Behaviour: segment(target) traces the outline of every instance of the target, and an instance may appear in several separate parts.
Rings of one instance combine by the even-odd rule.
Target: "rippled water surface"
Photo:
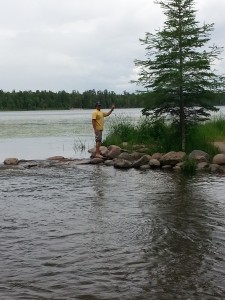
[[[0,300],[68,300],[72,299],[85,300],[98,300],[204,299],[225,299],[225,176],[205,174],[187,178],[179,174],[151,170],[141,171],[133,169],[123,171],[101,165],[82,165],[73,167],[61,167],[0,170]],[[15,157],[29,159],[43,159],[53,155],[62,155],[66,157],[83,157],[89,154],[75,152],[74,144],[81,142],[87,146],[93,146],[93,135],[90,118],[91,111],[15,112],[0,113],[0,163],[7,157]],[[134,120],[141,112],[136,110],[127,110],[126,114],[131,114]],[[111,119],[117,115],[123,114],[123,110],[116,110]]]
[[[5,170],[0,172],[0,244],[0,299],[8,300],[15,299],[177,299],[224,299],[225,293],[225,177],[204,175],[188,178],[177,174],[150,170],[143,172],[133,169],[126,171],[117,170],[112,167],[87,165],[71,168],[50,168],[22,170]]]

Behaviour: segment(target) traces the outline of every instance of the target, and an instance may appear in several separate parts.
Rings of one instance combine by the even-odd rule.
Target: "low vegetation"
[[[117,117],[112,120],[109,126],[108,134],[103,144],[107,146],[114,144],[131,151],[134,147],[134,145],[145,145],[148,150],[149,155],[158,152],[165,153],[171,151],[180,151],[179,134],[179,127],[172,123],[170,123],[164,119],[157,119],[146,117],[141,117],[135,124],[130,118],[122,117]],[[219,152],[212,142],[224,140],[225,124],[225,119],[222,117],[217,117],[200,124],[193,124],[189,126],[186,131],[187,137],[186,147],[185,152],[189,153],[193,150],[201,150],[207,152],[211,158],[212,157]]]

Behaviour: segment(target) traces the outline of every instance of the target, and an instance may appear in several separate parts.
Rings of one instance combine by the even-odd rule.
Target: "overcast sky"
[[[144,46],[140,45],[139,38],[144,38],[146,32],[154,33],[155,29],[162,28],[164,18],[161,8],[151,0],[0,0],[0,89],[5,91],[20,90],[47,90],[58,91],[65,90],[69,92],[75,90],[82,92],[90,89],[115,91],[116,93],[133,92],[138,88],[129,81],[136,78],[136,73],[134,65],[134,59],[142,59],[145,54]],[[225,46],[225,24],[224,20],[225,0],[196,0],[197,19],[202,26],[203,22],[210,23],[215,23],[210,44],[214,43],[218,46]],[[221,60],[217,66],[219,73],[225,73],[225,61]],[[225,57],[224,51],[221,57]]]

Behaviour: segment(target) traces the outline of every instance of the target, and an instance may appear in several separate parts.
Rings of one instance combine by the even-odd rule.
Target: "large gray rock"
[[[132,155],[127,152],[123,152],[117,157],[120,159],[124,159],[132,162],[134,160],[132,156]]]
[[[98,158],[96,157],[95,159],[95,157],[88,162],[91,164],[97,164],[105,162],[104,161],[104,159],[102,158]]]
[[[195,161],[200,163],[201,162],[208,162],[209,158],[209,157],[208,153],[205,152],[201,150],[194,150],[189,154],[188,158],[191,159],[195,160]]]
[[[132,163],[130,161],[122,159],[115,159],[114,162],[114,167],[117,168],[124,168],[122,169],[126,168],[124,169],[130,168],[132,167]]]
[[[209,167],[209,171],[213,173],[218,173],[222,170],[220,170],[220,166],[217,164],[210,164]]]
[[[185,159],[186,155],[186,153],[181,151],[178,152],[172,151],[167,153],[161,157],[160,162],[163,165],[161,166],[169,165],[174,166],[178,163],[183,161]]]
[[[151,157],[149,155],[145,155],[143,156],[133,163],[133,167],[135,168],[139,168],[140,166],[149,164],[149,161]]]
[[[149,162],[149,166],[152,168],[159,168],[160,166],[160,161],[157,159],[151,158]]]
[[[108,148],[104,146],[100,146],[100,154],[105,157],[109,156],[108,155],[108,151],[109,152]]]
[[[209,164],[206,162],[199,162],[197,165],[197,169],[198,171],[209,170]]]
[[[19,161],[18,158],[7,158],[4,160],[4,164],[7,165],[18,165]]]
[[[223,153],[219,154],[218,154],[213,157],[213,159],[212,163],[215,164],[221,165],[225,165],[225,154],[221,154]]]
[[[107,158],[111,159],[118,158],[118,157],[121,153],[121,148],[117,146],[111,146],[107,149],[109,149],[109,151],[107,155]]]
[[[146,154],[139,152],[135,151],[131,153],[131,155],[133,159],[133,160],[137,160],[141,158],[141,157],[145,155]]]
[[[106,166],[114,166],[114,160],[105,160],[104,163]]]
[[[220,153],[225,153],[225,142],[223,141],[219,141],[217,142],[213,142],[213,145],[218,149]]]
[[[100,154],[105,157],[107,156],[108,152],[109,151],[107,147],[103,146],[100,146]],[[89,148],[88,152],[91,153],[91,157],[94,157],[96,152],[96,147],[94,147],[90,149]]]
[[[152,154],[151,158],[154,159],[160,160],[162,156],[162,154],[157,152],[157,153]]]

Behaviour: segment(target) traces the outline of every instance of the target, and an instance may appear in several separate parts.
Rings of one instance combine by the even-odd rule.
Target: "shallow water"
[[[0,298],[5,300],[18,299],[169,299],[224,299],[225,293],[225,202],[224,198],[225,186],[225,176],[201,175],[189,178],[183,177],[179,174],[149,170],[144,172],[133,169],[126,171],[117,170],[112,167],[87,165],[73,168],[60,168],[32,169],[20,171],[10,170],[1,171],[0,176],[1,187],[0,214],[0,270]]]
[[[150,170],[142,171],[131,169],[125,171],[98,165],[83,165],[72,167],[33,168],[22,170],[0,170],[0,299],[7,300],[53,300],[69,299],[100,300],[199,299],[225,299],[225,176],[205,174],[185,178],[180,174]],[[76,151],[74,144],[84,143],[87,149],[93,145],[93,135],[90,119],[90,111],[18,112],[0,113],[0,161],[9,156],[28,159],[43,159],[55,155],[62,155],[66,157],[86,157],[89,153]],[[134,119],[140,114],[139,110],[124,111]],[[115,116],[123,114],[122,110],[115,112]]]

